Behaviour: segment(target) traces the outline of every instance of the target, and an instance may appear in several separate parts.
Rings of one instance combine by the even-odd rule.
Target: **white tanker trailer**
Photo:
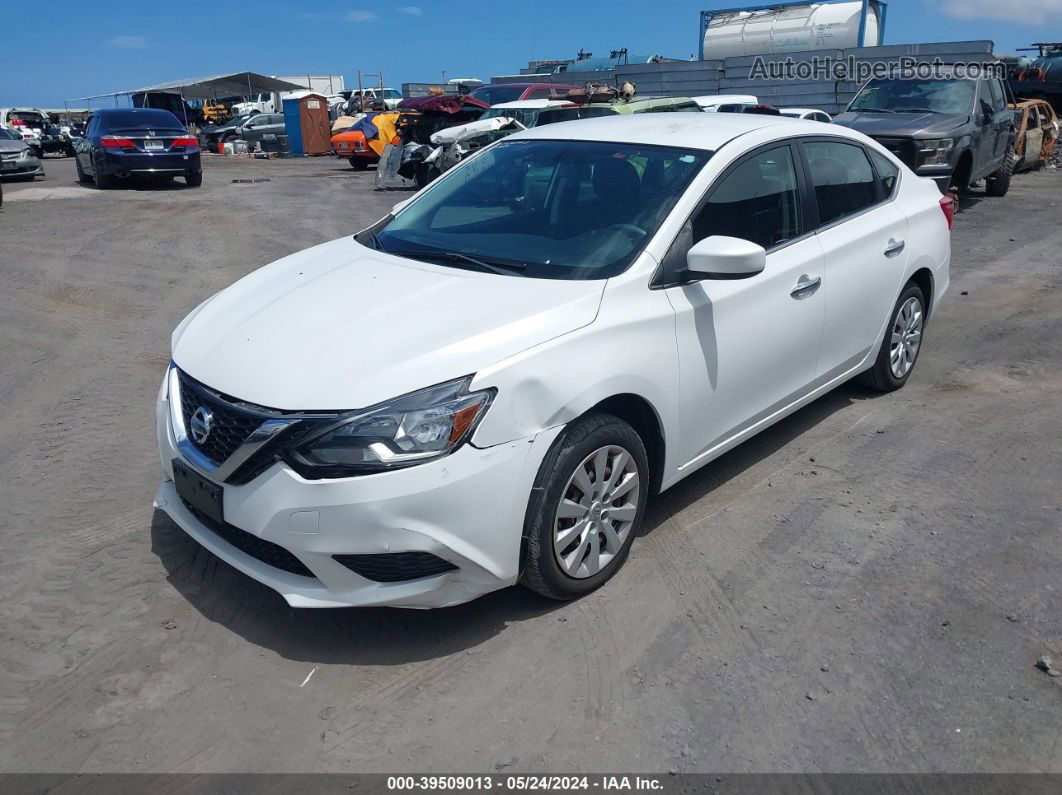
[[[783,54],[793,52],[881,45],[883,35],[886,4],[880,0],[852,0],[838,3],[780,3],[770,5],[701,12],[701,59],[720,59],[734,56]]]

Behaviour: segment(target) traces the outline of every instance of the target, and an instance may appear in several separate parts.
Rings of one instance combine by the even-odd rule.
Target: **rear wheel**
[[[108,189],[114,187],[116,180],[114,176],[103,173],[97,170],[93,177],[96,187],[100,189]]]
[[[355,171],[362,171],[367,170],[369,163],[365,158],[353,156],[349,158],[350,164]]]
[[[202,171],[198,172],[193,172],[185,174],[185,182],[190,187],[197,187],[202,185]]]
[[[873,367],[858,377],[862,384],[877,391],[889,392],[903,387],[913,371],[921,347],[925,325],[926,311],[926,300],[919,285],[910,282],[897,301]]]
[[[528,588],[553,599],[569,600],[593,591],[614,575],[625,561],[642,521],[648,489],[648,463],[643,441],[629,424],[612,415],[596,414],[576,420],[556,442],[540,468],[525,520],[527,547],[526,564],[520,581]]]

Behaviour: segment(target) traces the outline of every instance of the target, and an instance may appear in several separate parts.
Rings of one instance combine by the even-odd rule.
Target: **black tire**
[[[911,281],[901,294],[892,311],[884,337],[873,366],[858,377],[859,383],[871,389],[882,392],[891,392],[903,387],[913,372],[923,345],[926,325],[926,299],[921,288]],[[892,336],[901,308],[912,298],[917,298],[921,308],[922,328],[918,346],[911,366],[902,377],[897,377],[893,372],[890,361],[892,349]]]
[[[348,159],[354,171],[364,171],[368,169],[369,163],[367,159],[360,157],[353,156]]]
[[[185,174],[185,182],[190,187],[197,187],[202,185],[202,171],[198,171]]]
[[[649,485],[648,461],[643,441],[630,425],[617,417],[606,414],[595,414],[583,417],[573,422],[556,441],[540,467],[525,516],[524,533],[526,545],[525,563],[520,582],[527,588],[552,599],[568,600],[580,597],[598,588],[614,575],[623,565],[642,522]],[[635,516],[618,553],[596,573],[584,578],[575,578],[563,571],[554,552],[553,536],[556,512],[570,479],[586,458],[604,446],[617,446],[629,453],[638,473],[638,492]]]
[[[75,158],[75,165],[77,176],[77,181],[82,184],[88,184],[92,182],[92,178],[85,174],[80,164],[80,161]]]
[[[1016,163],[1014,146],[1010,145],[1007,149],[1004,162],[999,169],[987,178],[985,191],[987,196],[1002,197],[1006,195],[1009,189]]]
[[[109,189],[114,187],[117,179],[112,175],[105,174],[98,171],[94,174],[93,180],[98,189]]]

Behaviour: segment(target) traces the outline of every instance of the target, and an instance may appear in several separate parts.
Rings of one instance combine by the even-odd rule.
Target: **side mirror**
[[[738,279],[750,277],[763,271],[766,264],[766,250],[757,244],[743,239],[725,236],[710,236],[693,245],[687,253],[687,271],[695,277],[710,279]]]
[[[412,201],[412,197],[401,201],[393,205],[391,209],[391,214],[392,216],[396,215],[408,205]]]

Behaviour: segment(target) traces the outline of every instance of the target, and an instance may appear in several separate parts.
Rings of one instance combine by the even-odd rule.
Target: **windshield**
[[[515,274],[529,277],[585,280],[609,278],[627,269],[711,155],[708,151],[605,142],[536,140],[506,140],[491,147],[443,175],[434,185],[379,231],[372,243],[392,253],[455,267],[508,268]]]
[[[43,126],[45,122],[44,118],[41,114],[34,112],[22,111],[9,112],[9,119],[22,121],[27,126],[39,127]]]
[[[614,115],[618,115],[618,111],[610,107],[573,107],[567,108],[548,109],[542,112],[538,120],[538,126],[565,121]]]
[[[906,80],[884,78],[871,80],[858,94],[849,107],[849,111],[930,112],[953,115],[967,114],[971,112],[976,91],[976,86],[973,80],[924,79]]]
[[[384,89],[382,93],[385,99],[402,99],[402,94],[394,89]]]
[[[470,96],[485,102],[490,105],[519,100],[525,88],[519,85],[503,85],[489,85],[478,88],[470,93]]]
[[[17,140],[22,141],[21,136],[15,133],[4,127],[0,127],[0,139],[11,140]]]
[[[526,127],[530,128],[536,126],[542,108],[513,108],[507,109],[491,108],[484,112],[480,119],[486,119],[500,117],[506,117],[514,119]]]

